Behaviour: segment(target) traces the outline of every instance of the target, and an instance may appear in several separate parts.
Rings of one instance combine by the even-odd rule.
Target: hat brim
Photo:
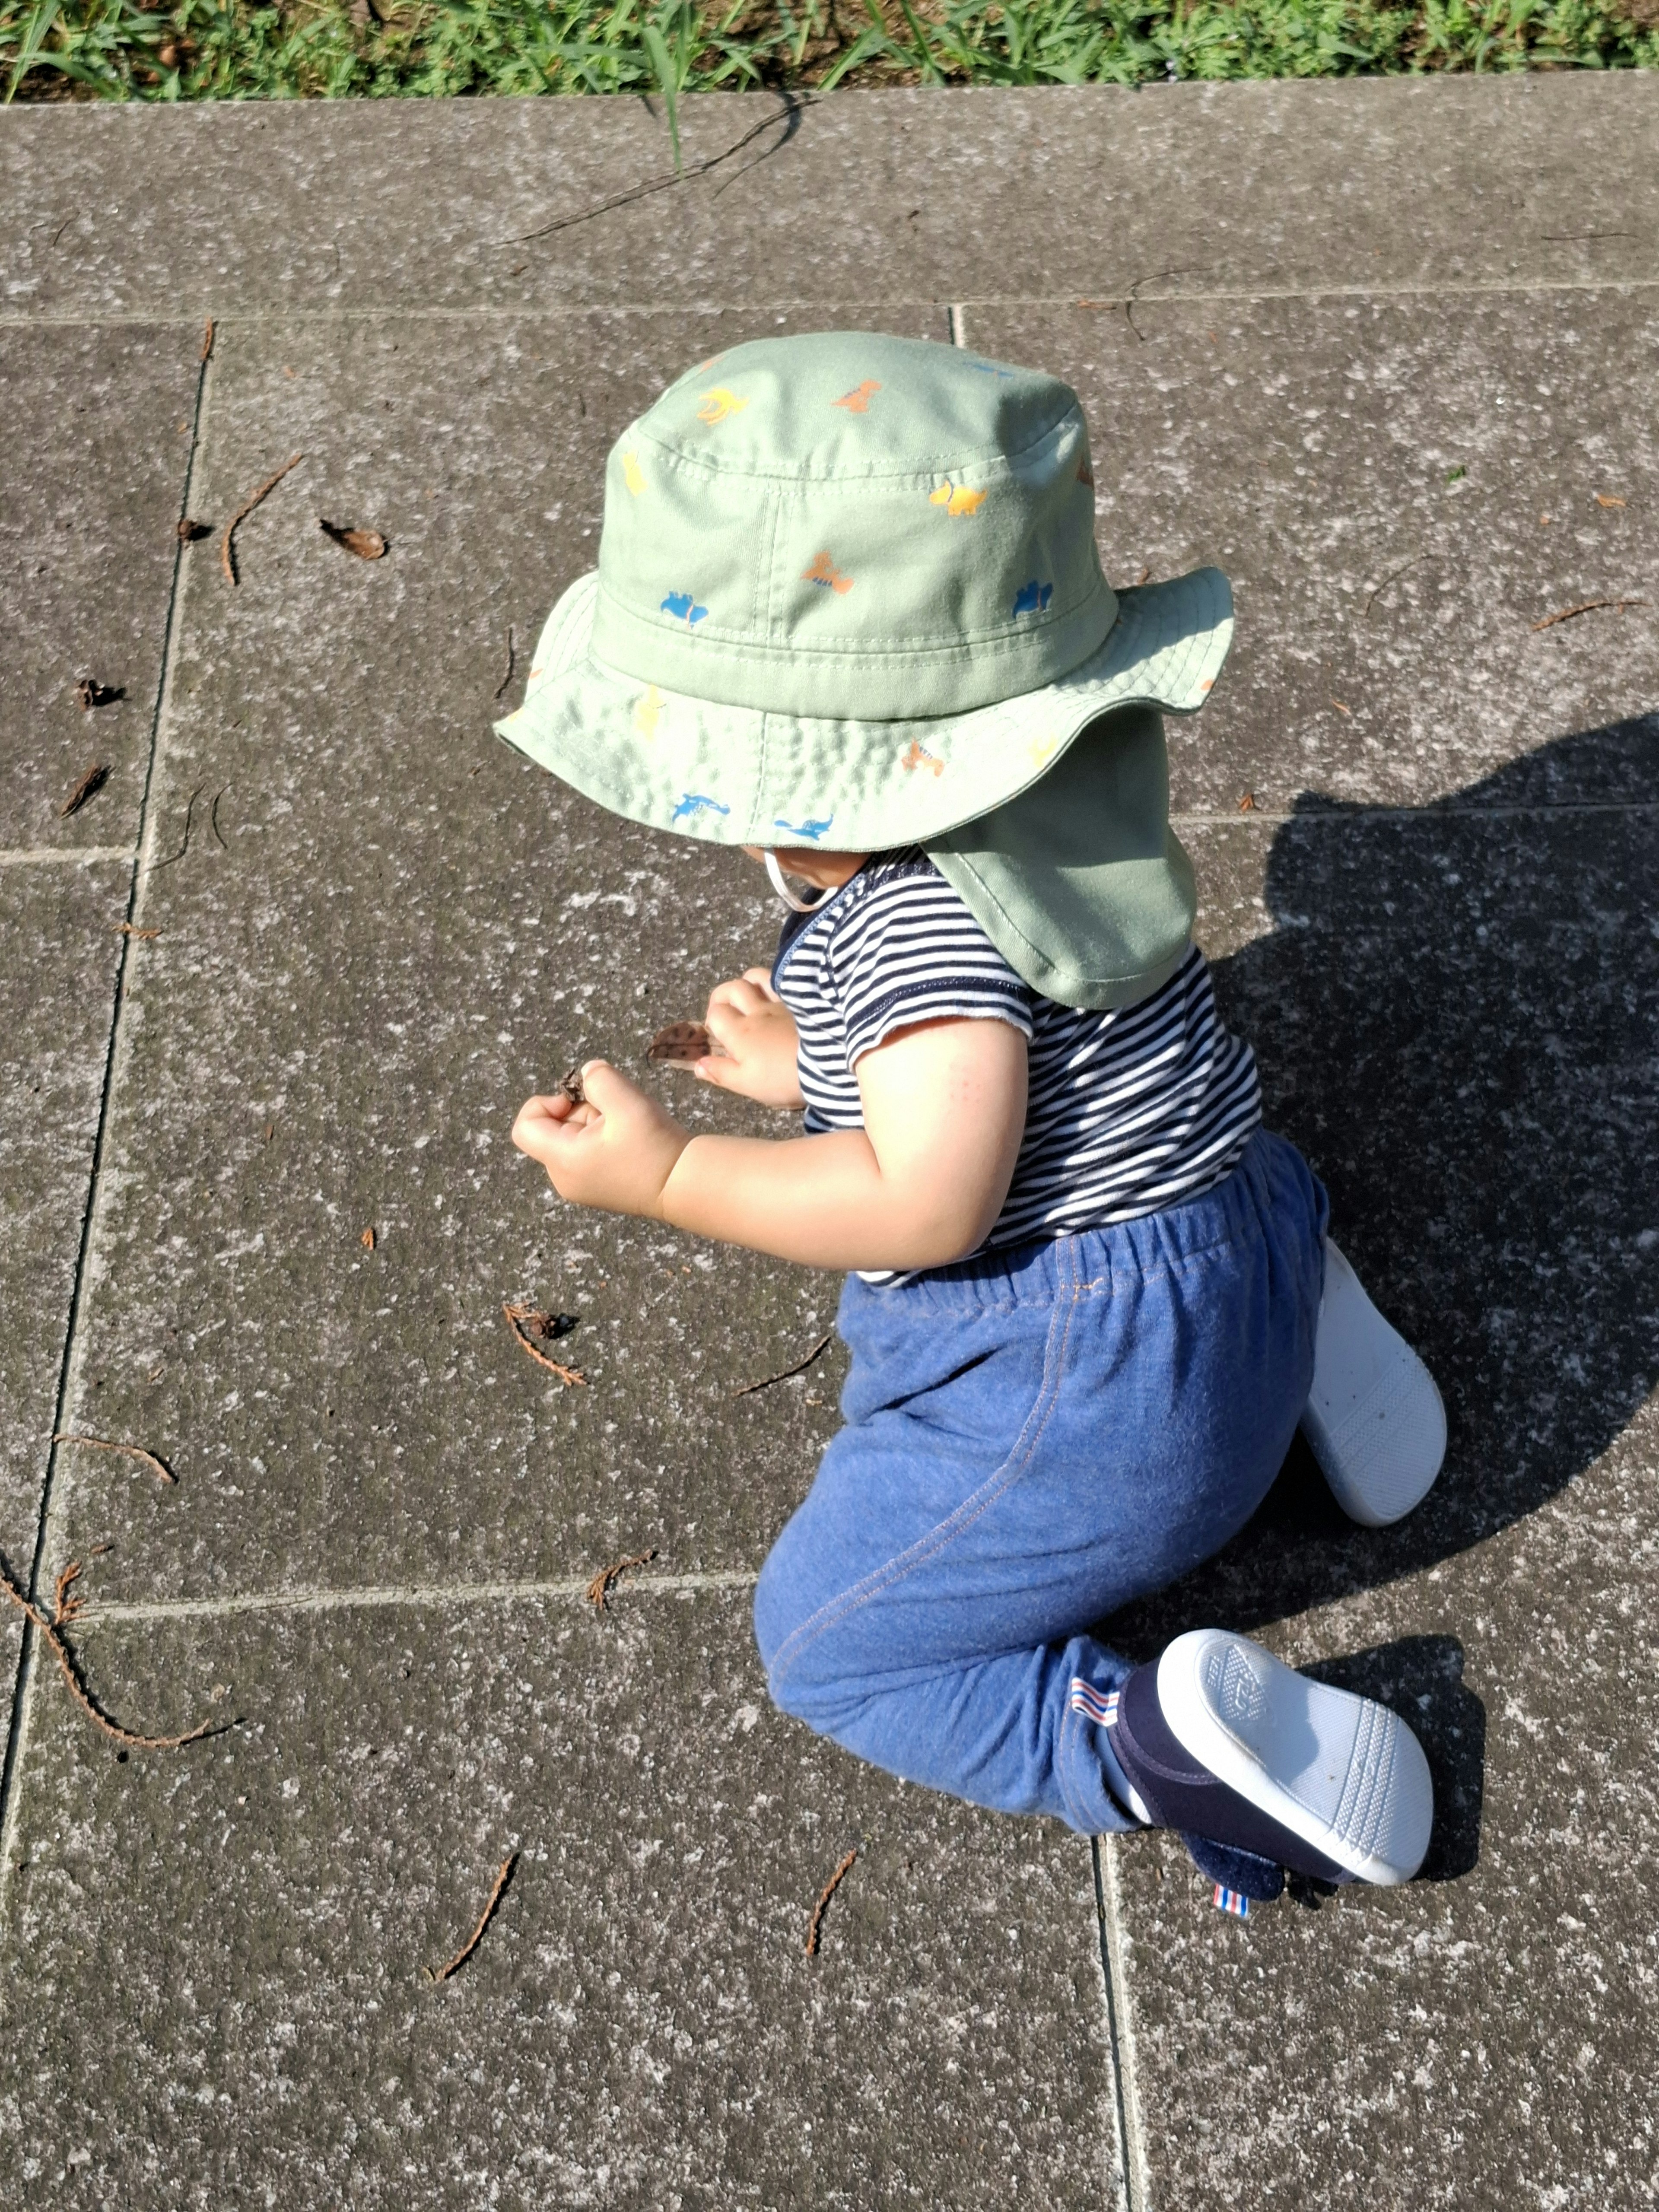
[[[1097,651],[1062,678],[1037,690],[943,719],[890,721],[820,720],[731,706],[659,688],[599,662],[590,646],[598,577],[584,575],[558,601],[538,641],[523,706],[494,726],[507,743],[599,805],[633,821],[720,843],[781,846],[823,843],[827,848],[864,852],[925,842],[993,811],[1040,779],[1085,726],[1112,707],[1134,702],[1186,714],[1203,706],[1224,663],[1233,634],[1231,589],[1221,571],[1211,568],[1120,593],[1118,619]]]

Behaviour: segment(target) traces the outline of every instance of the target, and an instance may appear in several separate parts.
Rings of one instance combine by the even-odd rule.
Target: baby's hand
[[[771,1107],[798,1109],[805,1104],[797,1070],[798,1037],[793,1018],[772,989],[768,969],[753,967],[741,977],[717,986],[708,1001],[705,1024],[727,1056],[708,1055],[696,1063],[694,1073],[700,1079]]]
[[[532,1097],[520,1109],[511,1133],[515,1146],[544,1165],[560,1196],[577,1203],[623,1213],[659,1218],[660,1194],[690,1136],[658,1103],[603,1060],[587,1062],[581,1070],[585,1102],[575,1105],[565,1094]]]

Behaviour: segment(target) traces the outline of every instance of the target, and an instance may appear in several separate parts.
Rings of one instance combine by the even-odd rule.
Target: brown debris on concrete
[[[628,1556],[599,1571],[590,1581],[586,1592],[588,1601],[600,1613],[607,1611],[609,1596],[616,1583],[624,1572],[649,1563],[659,1555],[655,1547],[639,1554]]]
[[[563,1317],[552,1316],[530,1304],[503,1302],[502,1312],[520,1348],[537,1363],[559,1376],[568,1388],[586,1386],[586,1377],[579,1370],[549,1358],[532,1339],[538,1336],[549,1342],[567,1332],[556,1325]]]
[[[220,549],[222,568],[228,582],[234,587],[239,582],[233,548],[234,533],[240,522],[252,514],[268,495],[305,456],[298,452],[261,484],[244,504],[231,517],[226,526]]]
[[[164,1482],[176,1486],[178,1478],[158,1455],[144,1448],[129,1443],[102,1439],[78,1432],[55,1432],[49,1440],[55,1443],[76,1443],[92,1448],[134,1456],[149,1467]]]
[[[149,1737],[126,1729],[109,1717],[95,1701],[82,1680],[75,1657],[54,1622],[30,1601],[3,1568],[0,1566],[0,1590],[36,1628],[52,1652],[75,1701],[102,1732],[130,1748],[178,1749],[217,1731],[223,1724],[208,1721],[177,1737]],[[58,1583],[60,1602],[74,1575],[67,1569]]]
[[[87,771],[59,810],[59,819],[68,818],[77,811],[102,788],[112,770],[107,763],[97,763]]]
[[[1639,598],[1622,599],[1604,598],[1580,603],[1550,615],[1529,625],[1534,634],[1593,611],[1610,608],[1621,612],[1630,607],[1645,605],[1646,601]]]
[[[831,1341],[834,1334],[833,1330],[825,1334],[802,1359],[792,1366],[760,1380],[741,1386],[731,1394],[735,1400],[763,1389],[776,1382],[791,1378],[805,1371],[817,1359]]]
[[[515,1850],[502,1863],[482,1914],[471,1935],[458,1952],[441,1969],[425,1969],[428,1980],[436,1985],[454,1974],[476,1950],[496,1910],[520,1855]]]
[[[371,561],[383,557],[388,550],[388,541],[378,531],[361,527],[340,526],[319,516],[319,528],[336,544],[362,560]]]
[[[858,1856],[855,1847],[846,1852],[819,1893],[811,1914],[805,1944],[805,1955],[811,1959],[817,1954],[822,1919],[828,1904],[847,1874],[855,1863]]]

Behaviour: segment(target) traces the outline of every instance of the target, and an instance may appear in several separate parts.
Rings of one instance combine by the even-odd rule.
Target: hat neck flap
[[[927,843],[929,855],[1018,975],[1041,995],[1069,1006],[1115,1010],[1136,1003],[1169,979],[1186,953],[1196,909],[1195,882],[1190,860],[1168,823],[1168,756],[1160,714],[1149,706],[1130,705],[1110,710],[1082,732],[1048,773],[1009,803]]]

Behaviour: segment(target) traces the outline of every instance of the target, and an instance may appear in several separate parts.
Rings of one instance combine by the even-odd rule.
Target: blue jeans
[[[764,1563],[754,1601],[757,1639],[777,1705],[872,1764],[911,1780],[1007,1813],[1052,1814],[1085,1834],[1132,1826],[1101,1713],[1130,1666],[1085,1632],[1120,1606],[1182,1575],[1226,1542],[1250,1516],[1280,1468],[1310,1388],[1328,1207],[1324,1190],[1290,1143],[1260,1131],[1224,1182],[1188,1203],[1127,1223],[997,1253],[885,1288],[848,1279],[837,1324],[853,1354],[837,1433],[808,1495]]]

